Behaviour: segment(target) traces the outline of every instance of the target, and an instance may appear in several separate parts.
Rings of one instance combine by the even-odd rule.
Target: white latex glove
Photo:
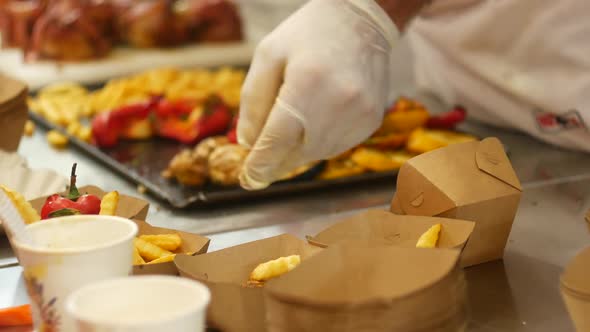
[[[311,0],[272,32],[259,44],[243,88],[238,131],[239,143],[252,149],[241,173],[241,185],[247,189],[262,189],[301,165],[338,155],[369,137],[381,125],[389,89],[390,52],[400,36],[398,30],[387,14],[372,0]]]

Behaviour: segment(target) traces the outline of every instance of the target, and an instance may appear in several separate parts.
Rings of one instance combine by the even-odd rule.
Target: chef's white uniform
[[[418,87],[435,93],[450,105],[460,104],[466,107],[471,117],[495,125],[518,129],[545,141],[565,147],[590,152],[590,15],[590,0],[436,0],[413,23],[408,32],[416,62],[415,70]]]

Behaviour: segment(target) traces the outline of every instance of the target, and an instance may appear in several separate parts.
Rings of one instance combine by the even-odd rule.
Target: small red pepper
[[[427,128],[436,129],[453,129],[457,125],[461,123],[466,119],[467,113],[465,109],[460,106],[456,106],[453,110],[434,116],[430,117],[426,125]]]
[[[87,194],[83,195],[80,194],[76,186],[76,168],[77,164],[75,163],[72,168],[69,191],[67,196],[63,197],[58,194],[51,195],[46,200],[41,211],[41,218],[46,219],[55,217],[82,214],[99,214],[101,199],[94,195]]]

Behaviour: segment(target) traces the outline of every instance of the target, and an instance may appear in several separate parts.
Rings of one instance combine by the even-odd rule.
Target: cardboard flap
[[[277,236],[247,243],[206,254],[192,257],[186,257],[180,256],[175,259],[175,263],[180,270],[187,275],[193,276],[197,279],[203,281],[229,283],[239,285],[244,285],[248,280],[249,276],[252,271],[258,264],[284,256],[297,254],[301,255],[303,259],[312,255],[320,249],[310,245],[304,241],[288,234],[284,234]]]
[[[410,215],[427,216],[432,216],[437,215],[454,208],[456,205],[446,194],[437,187],[415,168],[412,165],[412,159],[403,165],[399,172],[397,181],[396,202],[397,207],[406,214]]]
[[[427,249],[389,247],[355,247],[335,246],[326,249],[302,263],[299,267],[280,278],[269,281],[265,290],[272,296],[284,301],[313,306],[352,306],[375,301],[388,303],[435,285],[456,270],[459,258],[459,251],[448,249],[433,250]]]
[[[477,165],[479,169],[515,188],[522,191],[522,186],[506,154],[503,146],[499,139],[493,137],[482,140],[479,144],[475,156]]]
[[[389,245],[412,248],[416,246],[418,238],[433,225],[441,223],[442,227],[437,248],[463,248],[475,226],[474,222],[468,221],[433,217],[415,216],[402,216],[381,210],[371,210],[346,219],[331,226],[310,239],[310,243],[320,243],[326,246],[338,244],[343,245],[366,245],[370,246]]]
[[[561,284],[568,289],[580,294],[587,296],[590,296],[590,247],[587,247],[574,258],[567,266],[561,277]]]

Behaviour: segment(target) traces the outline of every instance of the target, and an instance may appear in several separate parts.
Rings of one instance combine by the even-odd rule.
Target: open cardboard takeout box
[[[149,208],[149,203],[142,199],[125,195],[119,195],[119,201],[115,215],[133,220],[138,226],[138,235],[167,234],[176,233],[181,237],[183,242],[178,252],[189,253],[195,255],[207,252],[210,241],[210,239],[196,234],[152,226],[145,221]],[[166,262],[165,263],[138,265],[134,266],[133,270],[133,274],[154,274],[177,275],[178,272],[173,262]],[[79,188],[80,193],[86,194],[92,194],[102,198],[106,193],[98,187],[92,186],[86,186]],[[44,204],[47,197],[41,197],[31,201],[31,205],[39,212]]]
[[[338,246],[328,248],[307,260],[294,270],[283,276],[269,281],[265,289],[266,318],[268,331],[321,331],[325,332],[360,331],[459,331],[466,325],[466,287],[462,270],[458,267],[459,251],[450,249],[430,249],[402,248],[389,246],[371,247]]]
[[[397,182],[397,190],[391,205],[392,212],[403,215],[434,216],[475,221],[475,228],[462,256],[462,266],[470,266],[502,258],[520,200],[522,189],[519,179],[514,171],[501,143],[497,138],[487,138],[481,141],[456,144],[417,156],[409,160],[401,167]]]
[[[204,282],[210,289],[212,297],[208,312],[208,321],[211,327],[218,328],[225,332],[240,331],[265,331],[265,308],[263,298],[263,288],[246,286],[250,273],[258,264],[281,257],[299,254],[303,262],[321,249],[291,235],[285,234],[278,236],[259,240],[201,255],[194,256],[176,255],[175,262],[181,276]]]
[[[573,321],[577,331],[581,332],[590,331],[590,246],[581,252],[569,263],[560,279],[560,286],[561,294],[570,315]]]
[[[420,236],[435,224],[441,224],[442,226],[437,245],[438,248],[452,248],[462,250],[474,228],[474,222],[468,221],[433,217],[415,216],[400,216],[384,210],[370,210],[341,221],[322,231],[316,235],[307,239],[310,244],[322,247],[326,247],[337,244],[345,245],[382,246],[394,246],[399,247],[414,248]]]

